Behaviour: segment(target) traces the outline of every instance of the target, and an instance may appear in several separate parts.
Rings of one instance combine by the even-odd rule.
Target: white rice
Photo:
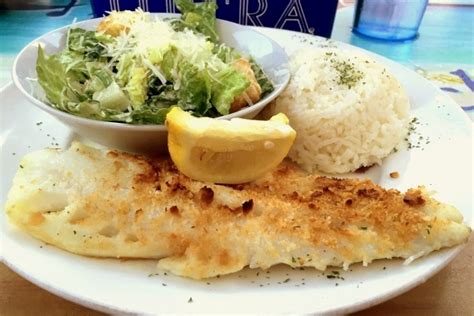
[[[319,171],[329,173],[344,173],[353,171],[363,166],[378,164],[398,146],[407,135],[409,120],[409,101],[403,89],[393,75],[380,64],[368,56],[352,50],[307,48],[299,51],[290,58],[291,81],[283,93],[269,108],[270,114],[282,112],[288,116],[291,126],[298,132],[295,142],[288,156],[309,172]]]

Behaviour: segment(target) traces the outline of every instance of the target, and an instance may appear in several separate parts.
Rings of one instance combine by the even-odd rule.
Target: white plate
[[[265,271],[247,269],[235,274],[205,281],[195,281],[163,274],[147,276],[155,272],[155,261],[124,261],[109,259],[96,259],[77,256],[44,244],[8,226],[2,211],[0,218],[2,234],[4,262],[14,270],[37,285],[74,302],[107,312],[124,312],[144,314],[205,312],[304,313],[351,312],[372,306],[402,293],[423,282],[443,267],[460,251],[461,247],[439,251],[403,267],[402,260],[382,260],[365,267],[355,265],[347,272],[340,271],[343,279],[328,279],[324,274],[313,269],[295,270],[281,265]],[[467,117],[452,100],[416,73],[383,58],[377,57],[395,74],[408,92],[412,105],[412,114],[421,121],[413,140],[421,135],[431,143],[422,142],[422,148],[399,152],[386,159],[382,167],[372,168],[367,175],[382,186],[404,189],[422,184],[436,191],[435,197],[460,209],[468,223],[472,223],[472,185],[471,126]],[[0,94],[1,136],[1,195],[0,206],[4,204],[6,195],[21,156],[31,151],[57,143],[61,147],[67,147],[76,136],[52,117],[29,104],[13,86],[9,85]],[[303,45],[344,45],[302,34],[270,29],[258,29],[288,49],[290,53]],[[397,179],[390,179],[389,173],[396,170],[402,175]]]

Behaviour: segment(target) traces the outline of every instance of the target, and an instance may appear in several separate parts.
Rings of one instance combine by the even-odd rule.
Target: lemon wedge
[[[168,130],[168,147],[171,158],[181,172],[192,179],[208,182],[227,184],[233,184],[249,182],[258,178],[275,167],[284,159],[293,143],[297,133],[290,127],[288,118],[282,113],[276,115],[266,121],[251,120],[238,118],[227,120],[219,120],[211,118],[197,118],[177,107],[168,112],[166,123]]]

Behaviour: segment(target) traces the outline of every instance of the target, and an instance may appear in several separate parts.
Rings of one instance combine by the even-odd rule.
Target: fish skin
[[[48,149],[35,152],[24,157],[14,179],[6,204],[6,212],[11,223],[40,240],[79,255],[103,257],[159,259],[158,267],[178,275],[198,279],[233,273],[246,267],[266,269],[280,263],[296,267],[313,267],[323,271],[329,266],[340,266],[347,269],[350,264],[361,262],[366,265],[376,259],[395,258],[415,259],[439,249],[466,243],[472,230],[462,222],[463,217],[457,209],[432,199],[422,187],[410,190],[403,194],[395,190],[385,190],[368,180],[346,179],[335,179],[306,174],[289,162],[284,162],[272,172],[252,183],[233,185],[220,185],[191,180],[179,172],[168,157],[149,158],[116,151],[99,150],[76,142],[66,151]]]

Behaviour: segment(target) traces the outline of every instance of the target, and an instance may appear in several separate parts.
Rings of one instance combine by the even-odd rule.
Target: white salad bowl
[[[47,55],[56,53],[64,49],[66,44],[66,34],[71,25],[52,31],[38,38],[30,43],[19,53],[14,62],[12,72],[13,82],[23,95],[33,104],[52,115],[70,128],[80,136],[106,146],[132,152],[144,153],[163,152],[167,150],[167,131],[165,125],[132,125],[123,123],[109,122],[84,118],[61,111],[45,103],[44,93],[35,79],[37,78],[36,65],[38,45],[42,45]],[[274,91],[255,104],[228,115],[218,117],[218,119],[229,119],[237,117],[248,118],[253,118],[270,102],[280,94],[288,83],[290,75],[288,68],[288,57],[284,49],[271,39],[264,35],[248,27],[219,19],[217,25],[221,41],[231,47],[254,58],[271,80],[274,86]],[[90,30],[95,30],[101,18],[74,23],[74,26]],[[178,17],[174,14],[155,13],[159,17],[163,18]]]

